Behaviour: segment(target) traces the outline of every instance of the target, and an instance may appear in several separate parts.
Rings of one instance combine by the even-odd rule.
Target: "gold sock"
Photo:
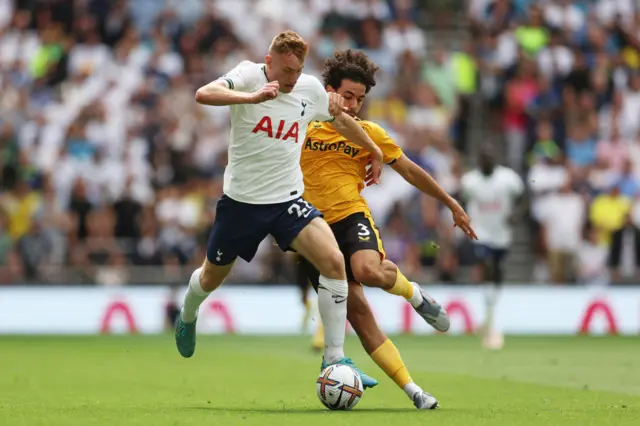
[[[414,292],[414,287],[402,273],[398,268],[397,270],[397,277],[394,286],[386,291],[391,294],[401,296],[408,300],[413,296]]]
[[[398,350],[389,338],[387,339],[376,349],[370,354],[371,357],[378,366],[402,389],[409,383],[413,381],[412,380]]]
[[[312,339],[312,345],[314,349],[318,350],[322,350],[324,347],[324,328],[322,323],[319,323],[319,324],[314,335]]]

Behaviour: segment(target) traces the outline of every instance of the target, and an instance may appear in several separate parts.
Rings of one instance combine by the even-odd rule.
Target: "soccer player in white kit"
[[[197,310],[210,293],[220,286],[231,270],[238,255],[249,262],[253,258],[261,241],[271,233],[282,250],[293,249],[313,263],[322,272],[318,301],[320,314],[325,325],[324,361],[328,364],[342,363],[354,367],[352,361],[344,356],[343,349],[346,325],[348,287],[344,259],[333,234],[320,212],[302,198],[304,190],[303,177],[300,167],[300,156],[308,125],[312,120],[329,121],[346,137],[372,153],[374,174],[379,177],[381,172],[382,152],[369,138],[357,122],[344,112],[343,99],[338,95],[329,97],[319,80],[301,72],[308,47],[298,34],[288,30],[273,39],[264,65],[245,61],[219,79],[199,89],[195,96],[199,104],[231,107],[231,140],[229,148],[229,162],[224,175],[224,194],[217,204],[215,220],[210,234],[205,263],[192,274],[181,312],[176,325],[176,345],[182,357],[191,357],[195,351]],[[363,383],[368,376],[362,374]]]
[[[474,218],[474,225],[478,239],[475,243],[475,255],[481,264],[484,280],[487,268],[491,270],[492,284],[486,294],[486,314],[484,326],[482,330],[484,346],[490,348],[500,348],[503,343],[502,334],[494,329],[493,322],[495,307],[503,279],[503,263],[512,241],[512,222],[515,205],[524,192],[524,184],[519,175],[512,169],[496,164],[495,152],[492,147],[486,146],[481,150],[478,168],[467,173],[462,177],[461,184],[462,196],[467,203],[467,210],[470,216]]]

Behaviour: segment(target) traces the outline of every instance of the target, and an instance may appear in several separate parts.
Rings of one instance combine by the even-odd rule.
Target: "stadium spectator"
[[[123,265],[166,266],[166,281],[178,265],[185,265],[200,258],[221,190],[221,173],[226,163],[228,112],[224,109],[199,107],[193,100],[193,89],[218,77],[243,59],[260,60],[255,54],[265,42],[264,35],[291,25],[313,43],[306,69],[317,74],[324,58],[337,47],[363,47],[382,67],[378,84],[371,97],[370,113],[396,130],[399,143],[405,139],[404,119],[413,106],[412,83],[421,80],[427,40],[413,2],[362,1],[356,2],[310,0],[289,5],[280,0],[259,1],[252,9],[247,1],[142,2],[121,0],[113,2],[87,2],[69,8],[70,3],[20,3],[17,8],[3,8],[0,18],[0,109],[3,115],[0,124],[0,203],[3,208],[2,265],[10,265],[13,254],[21,255],[25,267],[12,270],[34,280],[33,253],[48,254],[64,279],[117,284],[134,277],[124,272]],[[428,97],[426,85],[422,96],[423,108],[438,139],[447,140],[451,125],[456,87],[438,86],[447,98],[446,106]],[[255,267],[249,265],[240,280],[282,276],[268,269],[277,263],[257,261]],[[446,164],[450,151],[441,147],[440,164]],[[389,200],[381,209],[388,210],[395,200]],[[398,219],[405,219],[404,201]],[[418,153],[432,144],[421,143]],[[396,81],[397,70],[404,72]]]
[[[546,244],[549,267],[551,278],[554,283],[559,284],[573,281],[574,267],[576,260],[576,254],[581,242],[585,221],[586,206],[582,195],[574,191],[572,187],[572,180],[568,177],[559,192],[544,197],[538,212],[542,225],[542,230]]]
[[[528,60],[524,60],[518,64],[516,76],[508,82],[505,88],[505,125],[508,163],[511,168],[519,172],[523,171],[523,166],[527,145],[528,106],[532,103],[539,94],[539,90],[536,72],[535,64]]]
[[[593,228],[589,228],[585,232],[586,237],[579,246],[576,255],[576,269],[577,281],[579,284],[595,286],[607,286],[609,282],[608,258],[609,254],[606,245],[599,241],[597,233]]]
[[[624,231],[628,223],[631,206],[630,200],[622,195],[619,185],[612,185],[609,191],[595,197],[591,205],[589,214],[591,223],[599,233],[599,241],[605,243],[610,246],[609,259],[609,266],[614,279],[620,278],[619,269],[622,253]]]
[[[604,245],[593,245],[589,237],[579,247],[595,259],[599,249],[617,253],[618,246],[611,233],[623,216],[625,195],[634,199],[640,177],[640,15],[633,0],[472,0],[469,6],[469,35],[464,21],[450,44],[448,36],[433,36],[424,29],[458,2],[437,5],[438,16],[424,8],[437,8],[424,1],[218,0],[80,2],[0,2],[0,207],[4,211],[4,231],[0,231],[0,262],[15,283],[32,276],[17,243],[25,236],[44,235],[52,242],[49,279],[111,283],[167,281],[179,274],[181,266],[200,261],[221,186],[221,173],[226,162],[228,112],[224,108],[203,108],[192,102],[194,89],[220,76],[243,59],[262,61],[259,55],[269,41],[264,36],[286,28],[297,30],[312,44],[305,71],[319,75],[323,59],[336,48],[363,48],[381,68],[362,117],[380,122],[411,157],[429,170],[455,194],[465,165],[485,139],[505,140],[506,163],[527,178],[538,258],[545,259],[542,209],[544,198],[555,197],[570,210],[571,197],[556,194],[569,174],[587,206],[589,224]],[[435,272],[441,279],[466,280],[464,246],[440,227],[449,220],[392,178],[366,191],[390,250],[417,278]],[[269,251],[231,280],[293,279],[293,272],[269,258]],[[96,234],[109,247],[116,247],[99,263],[96,255],[88,256]],[[609,189],[616,184],[624,194],[612,200]],[[98,232],[91,224],[96,216],[106,221]],[[575,271],[579,281],[590,281],[580,268]],[[442,30],[444,20],[433,27]]]

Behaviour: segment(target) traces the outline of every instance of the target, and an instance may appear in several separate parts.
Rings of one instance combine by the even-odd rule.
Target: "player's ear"
[[[265,63],[269,69],[270,67],[271,69],[272,56],[269,54],[268,53],[265,57]]]
[[[336,91],[331,85],[327,85],[326,87],[326,91],[329,92],[336,92]]]

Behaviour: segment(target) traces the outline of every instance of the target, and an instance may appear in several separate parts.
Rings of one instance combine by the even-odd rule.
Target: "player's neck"
[[[267,82],[269,82],[273,81],[272,77],[270,77],[271,71],[266,64],[265,64],[262,69],[266,79],[267,79]]]

